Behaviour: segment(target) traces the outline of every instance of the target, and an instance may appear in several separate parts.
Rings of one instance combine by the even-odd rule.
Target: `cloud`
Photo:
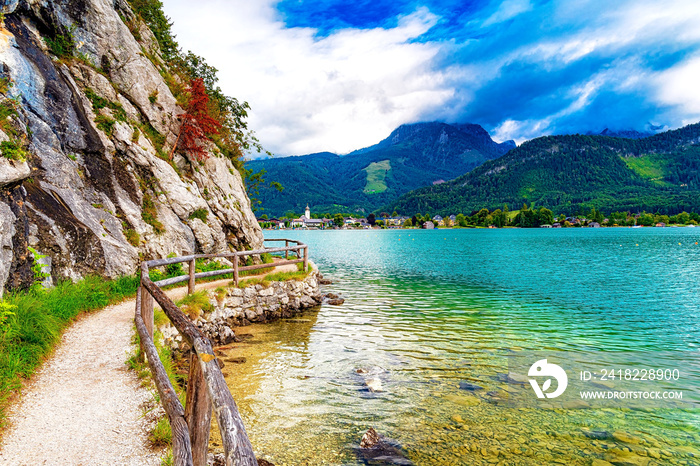
[[[195,8],[183,0],[165,0],[165,12],[173,17],[180,45],[204,57],[219,70],[223,91],[251,103],[250,124],[266,147],[283,156],[327,150],[343,153],[376,143],[400,124],[428,120],[479,123],[501,140],[514,139],[518,142],[541,135],[631,128],[640,130],[656,125],[675,127],[700,120],[700,94],[695,85],[700,68],[700,5],[696,0],[619,0],[573,0],[558,2],[543,0],[423,0],[364,0],[356,4],[337,0],[260,0],[256,2],[201,0]]]
[[[651,124],[677,126],[698,120],[700,95],[691,85],[700,62],[687,62],[700,48],[700,34],[695,25],[700,18],[700,5],[685,0],[665,3],[630,1],[616,2],[589,1],[544,3],[514,16],[507,23],[498,25],[490,31],[482,30],[480,39],[444,48],[441,54],[442,66],[452,66],[450,86],[471,96],[448,109],[447,120],[478,122],[493,132],[498,140],[513,138],[518,142],[540,135],[630,128],[645,129]],[[684,91],[670,91],[684,86]],[[698,97],[681,98],[683,94]]]
[[[324,37],[317,37],[312,28],[288,28],[280,20],[271,2],[225,2],[204,0],[194,10],[189,3],[166,2],[166,13],[173,17],[178,42],[202,56],[219,69],[222,90],[251,104],[250,124],[265,147],[281,155],[298,154],[326,150],[343,153],[375,143],[386,136],[397,126],[407,121],[416,121],[425,110],[448,100],[454,91],[444,86],[440,70],[431,69],[430,64],[439,50],[438,45],[411,42],[436,24],[437,18],[426,9],[422,8],[398,18],[395,27],[366,29],[352,28],[341,29]]]

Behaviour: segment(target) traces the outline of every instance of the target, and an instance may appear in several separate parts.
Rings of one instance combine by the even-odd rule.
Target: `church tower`
[[[308,203],[305,210],[305,215],[306,219],[311,219],[310,209],[308,205]]]

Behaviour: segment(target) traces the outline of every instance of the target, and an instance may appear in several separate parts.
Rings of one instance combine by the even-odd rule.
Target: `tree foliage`
[[[209,97],[204,86],[202,78],[191,79],[190,85],[188,90],[189,98],[185,113],[180,116],[181,123],[178,138],[178,142],[177,147],[184,151],[197,161],[202,161],[208,157],[208,153],[205,146],[201,145],[203,141],[211,141],[212,136],[218,134],[221,127],[221,124],[209,114]]]

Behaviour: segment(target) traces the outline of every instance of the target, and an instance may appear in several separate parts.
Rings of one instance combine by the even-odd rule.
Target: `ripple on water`
[[[335,283],[328,288],[346,298],[344,306],[327,306],[296,321],[246,327],[257,343],[244,342],[229,351],[231,356],[245,356],[247,363],[227,366],[228,380],[256,450],[278,464],[358,464],[351,448],[369,426],[400,441],[417,465],[494,464],[590,464],[593,458],[619,463],[650,460],[652,464],[692,464],[700,456],[697,412],[676,410],[570,409],[550,410],[506,407],[496,399],[514,388],[500,381],[498,375],[508,372],[504,355],[512,351],[550,349],[581,352],[583,358],[594,357],[597,351],[634,350],[693,350],[698,344],[697,287],[700,271],[699,229],[606,229],[598,231],[575,229],[554,231],[492,230],[410,231],[412,241],[396,241],[409,237],[407,231],[335,232],[281,232],[277,237],[291,237],[309,244],[312,258]],[[383,392],[369,392],[366,385],[368,376],[380,378]],[[458,387],[463,380],[485,388],[470,394]],[[585,435],[591,430],[607,433],[600,440]],[[631,435],[636,443],[623,442],[616,431]]]

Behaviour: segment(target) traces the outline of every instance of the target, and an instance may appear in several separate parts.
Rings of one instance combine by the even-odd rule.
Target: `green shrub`
[[[26,160],[28,153],[21,145],[14,141],[10,140],[11,141],[3,141],[0,145],[0,151],[3,157],[11,160],[22,161]]]
[[[156,234],[161,234],[165,232],[165,229],[163,225],[157,218],[157,211],[154,202],[149,194],[144,194],[143,198],[142,213],[142,219],[148,224],[152,226]]]
[[[15,311],[17,310],[17,306],[1,301],[0,302],[0,331],[2,333],[5,322],[9,316],[15,315]]]
[[[132,246],[137,247],[140,245],[140,236],[138,232],[132,229],[127,229],[124,233],[127,240]]]
[[[52,38],[46,37],[44,39],[50,51],[59,58],[64,58],[73,56],[76,48],[75,45],[75,41],[73,33],[76,27],[72,26],[65,34],[58,34]]]
[[[49,266],[38,261],[45,258],[49,256],[39,254],[34,248],[28,247],[29,252],[31,252],[33,256],[33,263],[31,269],[33,273],[34,278],[32,286],[32,290],[38,290],[43,289],[42,283],[44,279],[49,277],[51,275],[43,271],[44,268]]]
[[[98,129],[102,130],[104,133],[110,136],[113,134],[115,120],[105,115],[100,114],[95,118],[95,122]]]
[[[175,263],[171,264],[167,264],[165,267],[166,271],[166,275],[169,277],[175,277],[180,276],[184,274],[182,263]],[[167,256],[169,258],[173,258],[177,256],[175,253],[172,253]]]
[[[189,215],[189,219],[196,219],[194,218],[201,220],[202,222],[206,222],[208,218],[208,210],[205,208],[201,208],[194,211]]]
[[[176,304],[181,308],[181,310],[185,313],[193,320],[197,319],[200,315],[202,311],[209,312],[213,311],[214,308],[209,301],[209,296],[207,290],[201,290],[186,296]]]

